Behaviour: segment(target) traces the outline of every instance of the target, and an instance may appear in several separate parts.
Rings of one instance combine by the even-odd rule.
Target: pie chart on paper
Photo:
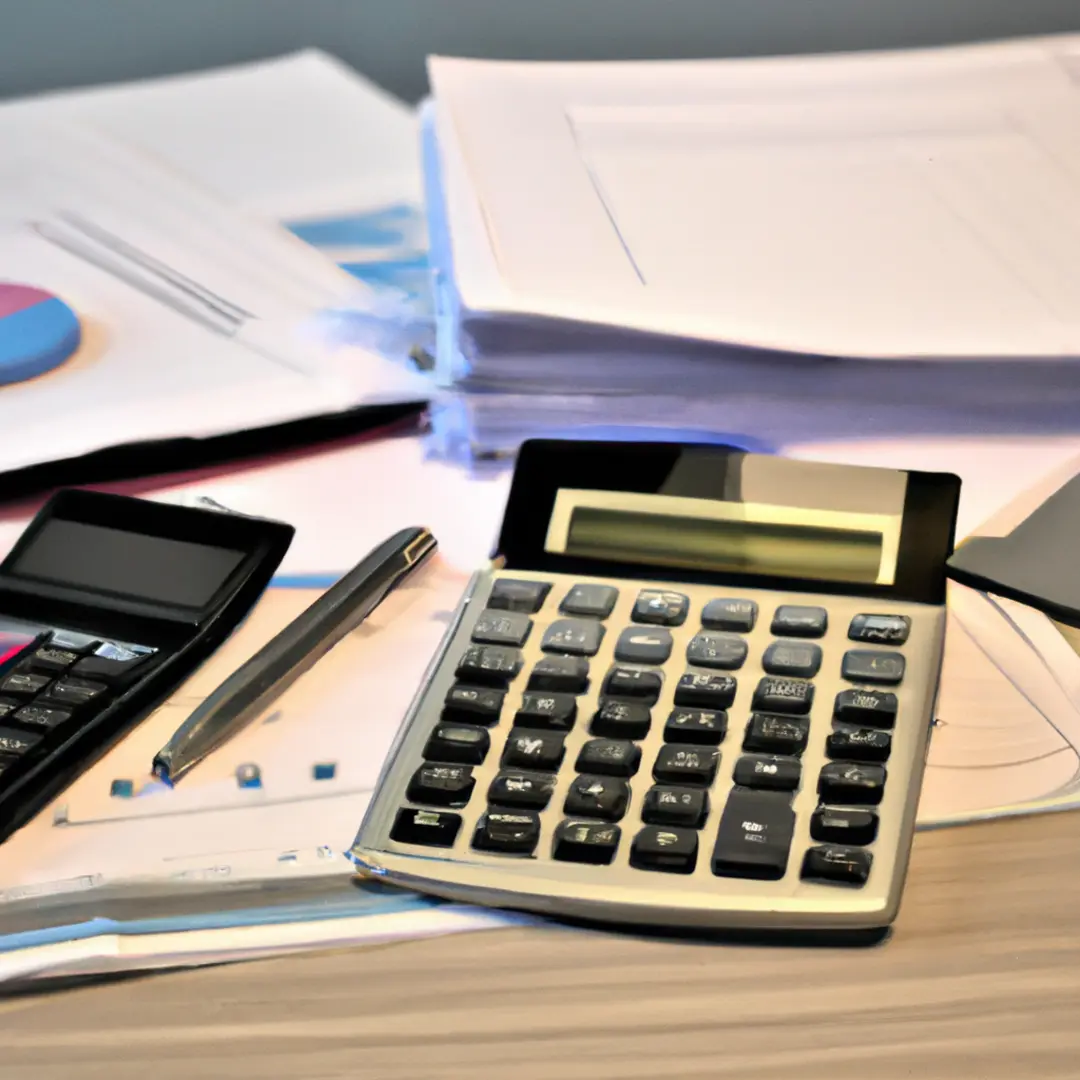
[[[82,334],[80,323],[74,311],[60,299],[47,291],[31,286],[0,282],[0,386],[25,381],[53,370],[74,354],[80,345]]]

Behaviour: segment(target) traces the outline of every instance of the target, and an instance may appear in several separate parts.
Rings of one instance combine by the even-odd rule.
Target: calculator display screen
[[[137,533],[88,523],[51,518],[20,553],[11,570],[14,575],[134,599],[199,609],[210,601],[246,556],[242,551]]]
[[[557,495],[546,549],[568,556],[707,571],[885,585],[894,582],[900,526],[899,515],[863,514],[649,495],[562,489]]]
[[[945,562],[952,550],[960,480],[947,474],[800,460],[717,445],[551,439],[526,441],[519,452],[497,550],[507,568],[663,580],[719,583],[885,597],[936,604],[944,602]]]

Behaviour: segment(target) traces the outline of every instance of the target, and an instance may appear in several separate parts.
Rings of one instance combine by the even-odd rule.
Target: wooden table
[[[775,948],[650,940],[564,928],[507,930],[167,974],[0,1001],[0,1076],[7,1080],[168,1080],[197,1077],[308,1080],[484,1080],[662,1080],[783,1077],[876,1080],[1080,1078],[1080,814],[1064,813],[919,835],[902,914],[890,939],[875,948]]]

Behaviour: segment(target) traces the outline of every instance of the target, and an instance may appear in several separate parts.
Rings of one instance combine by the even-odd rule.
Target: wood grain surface
[[[158,975],[0,1001],[0,1076],[5,1080],[171,1080],[191,1077],[308,1080],[638,1080],[696,1078],[874,1080],[1080,1078],[1080,814],[1063,813],[918,835],[902,915],[887,941],[871,948],[753,946],[658,940],[568,928],[507,930]]]

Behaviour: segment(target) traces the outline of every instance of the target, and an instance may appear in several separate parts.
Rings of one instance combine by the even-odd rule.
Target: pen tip
[[[154,777],[163,783],[168,787],[172,789],[173,785],[168,766],[163,763],[155,762],[152,771]]]

